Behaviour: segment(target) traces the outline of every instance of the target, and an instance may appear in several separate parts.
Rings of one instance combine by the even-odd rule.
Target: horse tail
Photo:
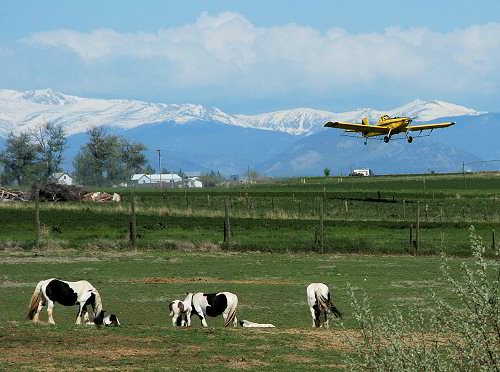
[[[330,302],[329,310],[338,318],[341,319],[342,317],[342,313],[336,308],[334,304]]]
[[[329,311],[334,314],[337,318],[342,318],[342,314],[331,301],[330,297],[330,293],[328,293],[328,298],[325,298],[321,292],[321,291],[318,287],[315,291],[317,302],[318,300],[318,306],[320,310],[325,310]]]
[[[232,304],[231,305],[229,312],[224,325],[226,327],[230,325],[235,320],[236,316],[236,310],[238,303],[238,299],[236,295],[234,295]]]
[[[42,296],[41,289],[42,281],[37,284],[37,285],[31,298],[30,304],[28,310],[29,308],[28,316],[27,314],[27,319],[32,320],[33,320],[34,317],[38,309],[39,304],[42,300]]]

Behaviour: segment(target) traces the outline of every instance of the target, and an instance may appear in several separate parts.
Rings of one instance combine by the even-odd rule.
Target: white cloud
[[[36,33],[22,41],[33,46],[66,48],[77,55],[90,66],[106,63],[119,63],[123,57],[144,61],[160,59],[165,69],[157,74],[178,85],[201,86],[226,86],[236,83],[240,89],[254,89],[271,94],[302,89],[321,91],[336,87],[340,89],[366,87],[386,81],[399,85],[432,89],[439,91],[458,89],[498,89],[500,54],[500,23],[477,25],[447,33],[434,32],[426,28],[403,29],[396,27],[388,28],[382,33],[353,33],[334,27],[324,33],[312,27],[291,24],[269,27],[257,27],[239,13],[224,12],[216,15],[202,13],[194,23],[159,30],[155,33],[121,33],[108,29],[98,29],[87,33],[68,30],[57,30]]]

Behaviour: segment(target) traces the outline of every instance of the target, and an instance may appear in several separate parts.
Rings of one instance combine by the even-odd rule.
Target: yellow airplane
[[[392,118],[387,115],[381,116],[378,124],[374,125],[370,125],[366,117],[363,119],[361,124],[342,122],[329,122],[324,125],[325,127],[345,129],[345,133],[358,133],[361,135],[356,137],[365,139],[365,146],[369,138],[384,135],[383,139],[385,143],[388,143],[392,136],[397,134],[404,133],[406,138],[409,143],[413,142],[413,137],[408,135],[408,132],[415,131],[421,131],[417,137],[419,137],[423,130],[433,130],[439,128],[443,128],[451,126],[455,124],[455,122],[448,122],[410,126],[413,118],[405,117],[398,117]]]

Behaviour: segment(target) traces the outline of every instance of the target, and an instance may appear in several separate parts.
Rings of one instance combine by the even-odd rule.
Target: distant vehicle
[[[433,130],[439,128],[443,128],[451,126],[455,124],[455,122],[448,122],[410,126],[413,118],[407,117],[396,117],[392,118],[387,115],[382,115],[379,120],[379,123],[375,125],[370,125],[367,118],[365,117],[360,124],[356,123],[338,122],[329,122],[324,125],[326,127],[344,129],[347,134],[353,133],[358,134],[353,136],[357,138],[364,138],[366,144],[368,139],[372,137],[383,136],[384,143],[388,143],[392,136],[397,134],[404,133],[406,138],[409,143],[413,142],[413,137],[408,135],[408,132],[417,131],[421,131],[417,137],[421,137],[422,130]]]

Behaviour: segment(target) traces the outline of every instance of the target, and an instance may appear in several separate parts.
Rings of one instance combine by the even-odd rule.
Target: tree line
[[[0,154],[0,183],[11,185],[20,185],[46,181],[50,180],[53,174],[62,171],[63,154],[67,147],[67,136],[61,124],[46,122],[34,130],[18,134],[10,133],[6,141],[4,149]],[[122,136],[107,134],[105,129],[100,126],[87,130],[88,142],[81,146],[73,162],[74,171],[73,175],[76,183],[92,186],[104,186],[128,181],[134,173],[155,173],[147,162],[144,152],[146,148],[143,144],[134,142]]]

